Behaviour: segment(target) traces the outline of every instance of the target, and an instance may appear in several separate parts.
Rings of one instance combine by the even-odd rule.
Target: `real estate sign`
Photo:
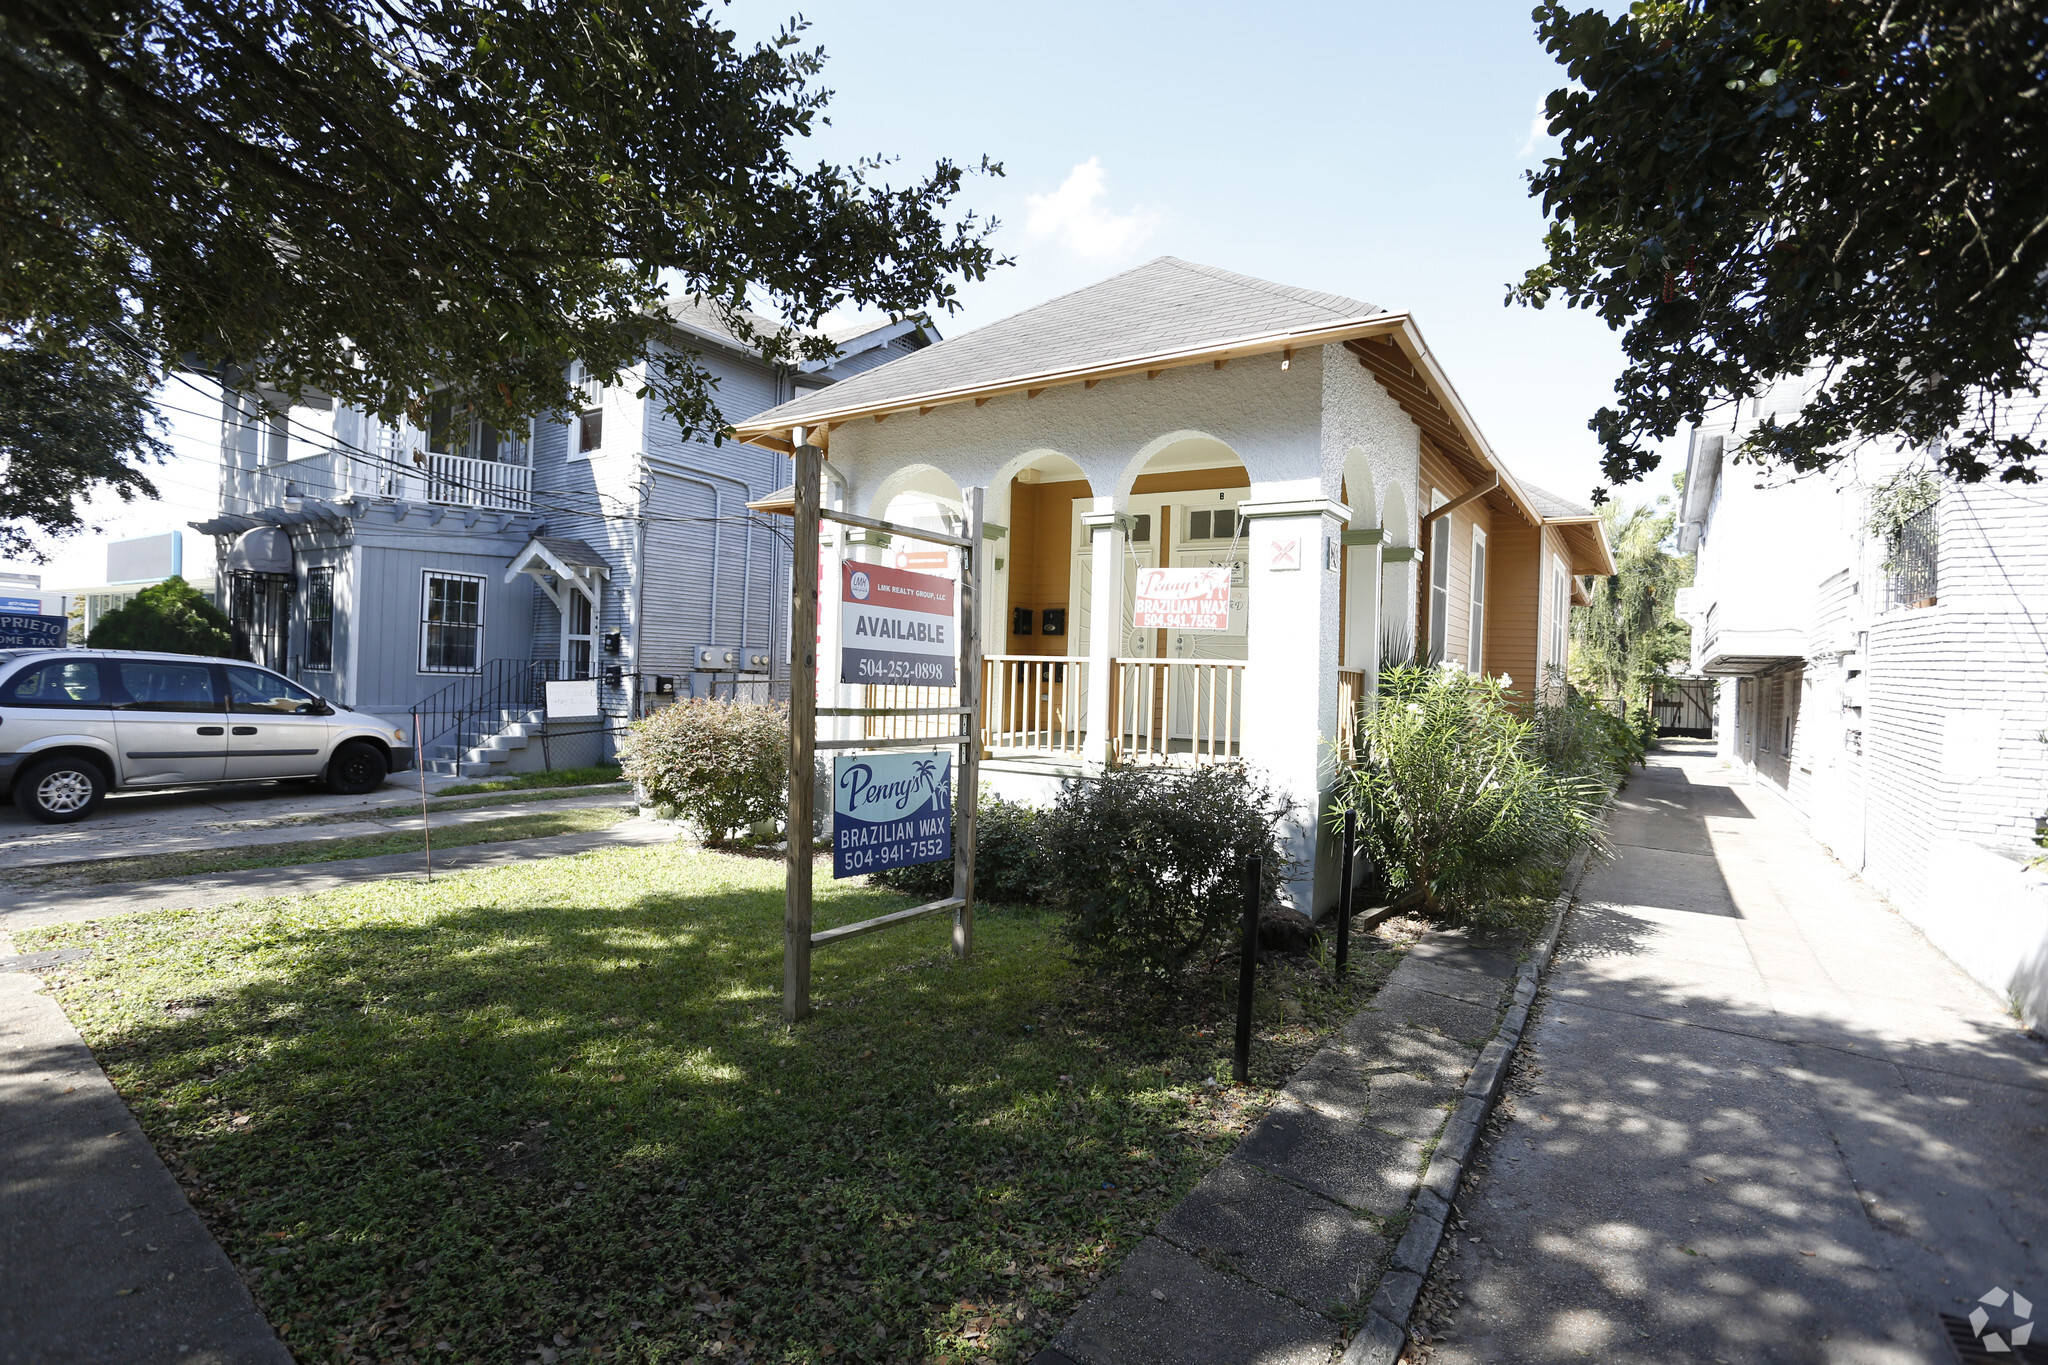
[[[842,565],[841,682],[872,684],[894,683],[944,687],[955,685],[957,642],[954,625],[954,583],[949,579],[872,564],[849,562]]]
[[[65,645],[69,622],[65,617],[34,614],[0,613],[0,648],[61,648]]]
[[[920,863],[948,860],[953,856],[951,821],[951,754],[947,751],[915,751],[834,757],[834,878],[842,878]]]
[[[1229,565],[1199,568],[1149,568],[1138,571],[1133,624],[1135,628],[1222,632],[1228,630],[1232,570]]]

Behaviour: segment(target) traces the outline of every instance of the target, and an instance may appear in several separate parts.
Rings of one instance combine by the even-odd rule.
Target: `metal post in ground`
[[[1255,979],[1262,860],[1256,854],[1248,860],[1244,882],[1241,955],[1232,1079],[1238,1084],[1247,1084],[1252,1021],[1252,1004]]]
[[[431,847],[426,785],[425,781],[423,736],[420,727],[419,711],[415,709],[412,713],[413,735],[416,751],[416,768],[418,772],[422,806],[422,830],[426,869],[426,880],[431,883]]]
[[[1335,966],[1336,973],[1341,977],[1348,972],[1349,943],[1353,911],[1354,856],[1356,833],[1356,811],[1348,808],[1344,814],[1340,883],[1337,912]]]

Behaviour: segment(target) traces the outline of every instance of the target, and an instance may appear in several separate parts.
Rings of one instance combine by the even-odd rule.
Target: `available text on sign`
[[[1142,568],[1137,575],[1134,618],[1135,628],[1220,632],[1228,630],[1232,569],[1228,565],[1204,568]]]
[[[871,684],[895,683],[942,687],[955,685],[957,641],[954,632],[954,583],[948,579],[870,564],[847,562],[842,567],[841,682]]]
[[[835,879],[915,864],[946,860],[953,856],[950,807],[951,787],[951,753],[944,751],[835,756],[833,838]]]

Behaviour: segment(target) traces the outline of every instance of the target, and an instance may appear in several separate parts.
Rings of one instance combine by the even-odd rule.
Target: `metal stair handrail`
[[[454,753],[459,757],[502,729],[499,714],[506,711],[528,711],[544,707],[546,682],[591,676],[567,671],[558,660],[500,658],[487,661],[476,672],[465,675],[415,704],[412,711],[422,755],[452,738]]]

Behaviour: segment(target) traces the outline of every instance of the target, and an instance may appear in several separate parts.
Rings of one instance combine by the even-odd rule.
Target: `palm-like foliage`
[[[1408,668],[1383,671],[1379,704],[1365,720],[1366,756],[1350,770],[1337,804],[1359,811],[1362,831],[1393,886],[1418,897],[1427,913],[1479,922],[1500,899],[1526,890],[1536,877],[1584,844],[1598,845],[1603,834],[1599,812],[1610,786],[1591,773],[1557,771],[1544,764],[1533,728],[1509,709],[1503,683],[1452,669]]]
[[[1613,501],[1600,507],[1617,572],[1613,577],[1595,581],[1589,606],[1572,613],[1570,671],[1574,681],[1599,696],[1647,709],[1656,678],[1670,664],[1690,657],[1689,627],[1675,616],[1677,591],[1693,582],[1693,559],[1666,549],[1676,524],[1668,495],[1627,509]]]

